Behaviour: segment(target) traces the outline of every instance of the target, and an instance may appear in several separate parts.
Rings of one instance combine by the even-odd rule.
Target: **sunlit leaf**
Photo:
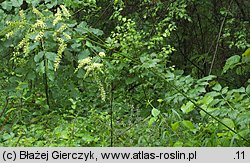
[[[188,103],[182,105],[181,109],[183,113],[187,113],[191,112],[194,108],[194,104],[193,103],[189,101],[190,102],[186,102]]]
[[[189,129],[194,129],[195,128],[192,122],[187,120],[183,120],[182,123],[183,125]]]
[[[157,117],[160,113],[160,111],[158,109],[154,108],[153,108],[151,112],[151,115],[152,113],[153,117]]]

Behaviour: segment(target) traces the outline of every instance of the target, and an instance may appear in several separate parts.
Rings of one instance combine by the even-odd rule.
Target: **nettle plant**
[[[101,30],[89,27],[86,22],[76,22],[72,17],[69,11],[61,4],[54,13],[47,9],[42,11],[42,6],[40,6],[41,11],[34,7],[33,7],[32,11],[20,11],[19,15],[15,21],[7,21],[6,26],[1,33],[2,36],[5,35],[3,42],[11,41],[8,47],[11,54],[10,60],[13,66],[13,70],[9,70],[12,76],[18,77],[18,83],[24,84],[21,89],[28,88],[31,93],[37,85],[43,83],[44,87],[44,95],[49,107],[49,101],[50,87],[55,86],[56,80],[61,80],[66,70],[75,69],[75,74],[86,77],[91,76],[98,84],[101,94],[102,100],[105,100],[105,90],[99,77],[100,73],[103,73],[102,57],[105,56],[104,50],[98,46],[96,41],[93,41],[103,34]],[[74,75],[74,71],[69,71],[73,73]]]

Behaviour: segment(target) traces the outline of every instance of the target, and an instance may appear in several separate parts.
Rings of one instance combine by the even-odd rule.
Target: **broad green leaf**
[[[47,59],[51,61],[55,61],[57,54],[52,52],[46,52],[46,54],[45,55]]]
[[[45,70],[44,61],[41,61],[41,62],[37,64],[37,66],[36,71],[40,74],[44,74],[45,72]]]
[[[179,122],[174,122],[176,123],[171,124],[172,130],[175,131],[179,128],[180,124]]]
[[[12,0],[10,1],[14,7],[19,7],[23,4],[23,0]]]
[[[10,11],[11,10],[13,5],[12,5],[10,1],[5,1],[1,3],[2,8],[8,11]]]
[[[195,128],[192,122],[188,120],[183,120],[182,122],[184,126],[188,128],[189,129],[194,129]]]
[[[206,92],[206,88],[205,90],[204,86],[199,86],[195,88],[195,91],[202,93],[205,93]]]
[[[37,75],[33,72],[35,71],[29,71],[27,75],[27,79],[30,80],[34,80],[36,76]]]
[[[228,91],[228,87],[225,87],[223,88],[221,93],[224,94],[226,94]]]
[[[28,4],[32,4],[32,6],[37,6],[40,2],[42,0],[27,0],[26,1]]]
[[[19,83],[18,87],[22,89],[24,89],[28,88],[28,83],[26,82],[19,82]]]
[[[58,4],[57,0],[45,0],[46,4],[46,5],[49,9],[54,7]]]
[[[80,43],[75,43],[71,45],[72,50],[73,49],[77,49],[81,47],[83,45]],[[79,42],[80,42],[80,41],[79,40]]]
[[[119,1],[120,0],[114,0],[114,5],[116,5]]]
[[[178,141],[174,143],[173,147],[182,147],[183,146],[183,142],[179,141]]]
[[[157,117],[160,113],[160,111],[158,109],[154,108],[153,108],[151,112],[151,113],[153,117]]]
[[[181,108],[181,109],[183,113],[187,113],[191,112],[194,108],[194,104],[193,103],[189,101],[189,102],[186,103],[188,104],[183,104]]]
[[[103,35],[103,31],[99,29],[91,28],[90,27],[89,31],[94,33],[94,34],[98,36]]]
[[[245,92],[245,88],[243,87],[240,88],[235,90],[235,92],[239,92],[244,93]]]
[[[248,85],[246,89],[246,91],[249,95],[250,93],[250,85]]]
[[[204,77],[198,80],[197,83],[201,83],[205,81],[209,81],[217,77],[214,75],[210,75],[205,77]]]
[[[5,140],[11,139],[16,135],[12,132],[9,134],[5,132],[2,137],[4,141]]]
[[[235,55],[233,56],[228,59],[227,60],[225,66],[223,68],[223,72],[221,73],[226,73],[229,69],[233,69],[236,65],[237,67],[237,65],[240,61],[241,57],[239,55]]]
[[[209,105],[214,99],[212,96],[209,96],[207,95],[203,97],[199,102],[201,104]]]
[[[35,62],[39,62],[43,57],[44,56],[44,52],[42,51],[40,52],[39,53],[35,55],[34,60]]]
[[[146,60],[144,61],[142,66],[146,68],[152,68],[156,66],[159,61],[160,63],[160,60],[158,59],[152,59],[146,58]]]
[[[60,138],[64,139],[68,139],[69,138],[68,133],[68,131],[66,130],[64,130],[60,132]]]
[[[244,57],[250,57],[250,48],[249,48],[241,55]]]
[[[86,46],[90,48],[93,48],[93,46],[91,42],[87,41],[86,42]]]
[[[90,51],[87,49],[83,50],[85,51],[80,52],[80,54],[78,56],[78,60],[81,60],[89,56],[90,55]]]
[[[148,123],[150,126],[157,120],[155,119],[157,118],[154,117],[150,118],[150,119]]]
[[[221,95],[219,92],[213,91],[211,92],[206,93],[206,97],[207,96],[215,97]]]
[[[82,80],[85,76],[85,71],[83,69],[79,69],[77,72],[77,76],[78,78],[82,78]]]
[[[47,75],[49,79],[49,80],[53,82],[55,78],[55,72],[53,70],[49,70],[47,74]]]
[[[218,138],[219,137],[223,137],[228,135],[228,133],[227,132],[223,132],[221,133],[217,133]]]
[[[49,70],[53,70],[54,72],[54,61],[52,61],[48,60],[48,68]]]
[[[79,33],[82,34],[88,33],[89,29],[88,30],[87,23],[86,22],[82,22],[77,26],[78,27],[74,29]]]
[[[212,88],[212,89],[219,92],[222,88],[222,86],[218,83],[213,87]]]
[[[225,118],[221,120],[223,121],[222,122],[226,125],[232,129],[235,128],[235,124],[234,124],[233,120],[232,120],[229,118]],[[227,128],[223,125],[222,124],[220,128],[223,129],[229,129]]]

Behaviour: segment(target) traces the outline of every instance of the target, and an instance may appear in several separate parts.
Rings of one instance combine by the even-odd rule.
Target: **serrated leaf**
[[[186,103],[188,104],[183,104],[181,108],[181,109],[183,113],[187,113],[191,112],[194,108],[194,104],[193,103],[189,101],[189,102]]]
[[[154,108],[151,110],[151,113],[153,117],[157,117],[160,113],[160,111],[158,109]]]

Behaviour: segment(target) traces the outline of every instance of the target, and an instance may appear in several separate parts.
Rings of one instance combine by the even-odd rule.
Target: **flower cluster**
[[[87,58],[82,59],[78,61],[79,63],[77,69],[74,71],[76,72],[85,65],[88,64],[90,64],[92,60],[92,58],[91,57],[87,57]]]
[[[100,80],[98,76],[96,76],[96,81],[100,91],[101,98],[104,102],[106,99],[106,93],[103,85]]]
[[[62,14],[60,8],[57,8],[57,13],[55,15],[56,18],[53,20],[53,25],[55,26],[58,22],[62,20]]]
[[[91,64],[90,64],[84,67],[84,68],[86,71],[85,77],[87,77],[91,71],[96,71],[96,70],[103,73],[102,69],[100,68],[104,65],[100,63],[93,63]]]
[[[38,16],[42,18],[44,18],[44,16],[39,10],[34,7],[33,6],[33,11],[32,9],[33,13],[34,13]]]
[[[71,16],[69,12],[64,5],[60,5],[61,8],[64,16],[68,18]]]
[[[55,15],[56,18],[54,19],[53,24],[54,25],[55,25],[60,21],[62,20],[62,16],[67,17],[65,18],[69,18],[71,16],[69,12],[64,5],[60,5],[60,8],[57,8],[57,13]]]
[[[75,71],[75,74],[80,68],[85,67],[83,68],[87,71],[86,72],[84,76],[84,78],[88,77],[91,72],[94,77],[96,81],[100,91],[101,97],[101,98],[104,102],[106,98],[106,94],[103,84],[101,82],[97,73],[98,72],[105,73],[102,70],[103,64],[101,63],[92,62],[93,60],[93,58],[91,57],[87,57],[78,61],[79,62],[78,66]],[[100,57],[104,57],[105,55],[105,53],[104,52],[100,52],[99,55]]]
[[[8,32],[6,35],[7,40],[8,39],[13,36],[14,32],[12,31]]]
[[[32,26],[34,29],[39,28],[45,29],[46,28],[46,24],[41,20],[37,20],[35,24]]]
[[[34,42],[38,42],[43,38],[44,34],[44,33],[45,32],[41,31],[36,35],[35,40]]]
[[[66,48],[67,46],[67,45],[63,39],[62,38],[58,38],[59,44],[58,51],[57,52],[57,56],[54,63],[54,70],[56,71],[58,68],[60,62],[62,58],[62,54]]]
[[[25,22],[26,18],[23,10],[20,10],[19,13],[20,16],[23,22],[24,20]]]
[[[65,32],[63,31],[69,27],[65,24],[63,24],[59,29],[54,32],[53,37],[57,37],[61,32],[65,38],[69,40],[71,39],[71,36]]]
[[[103,52],[99,52],[99,56],[102,58],[106,56],[107,55]]]

